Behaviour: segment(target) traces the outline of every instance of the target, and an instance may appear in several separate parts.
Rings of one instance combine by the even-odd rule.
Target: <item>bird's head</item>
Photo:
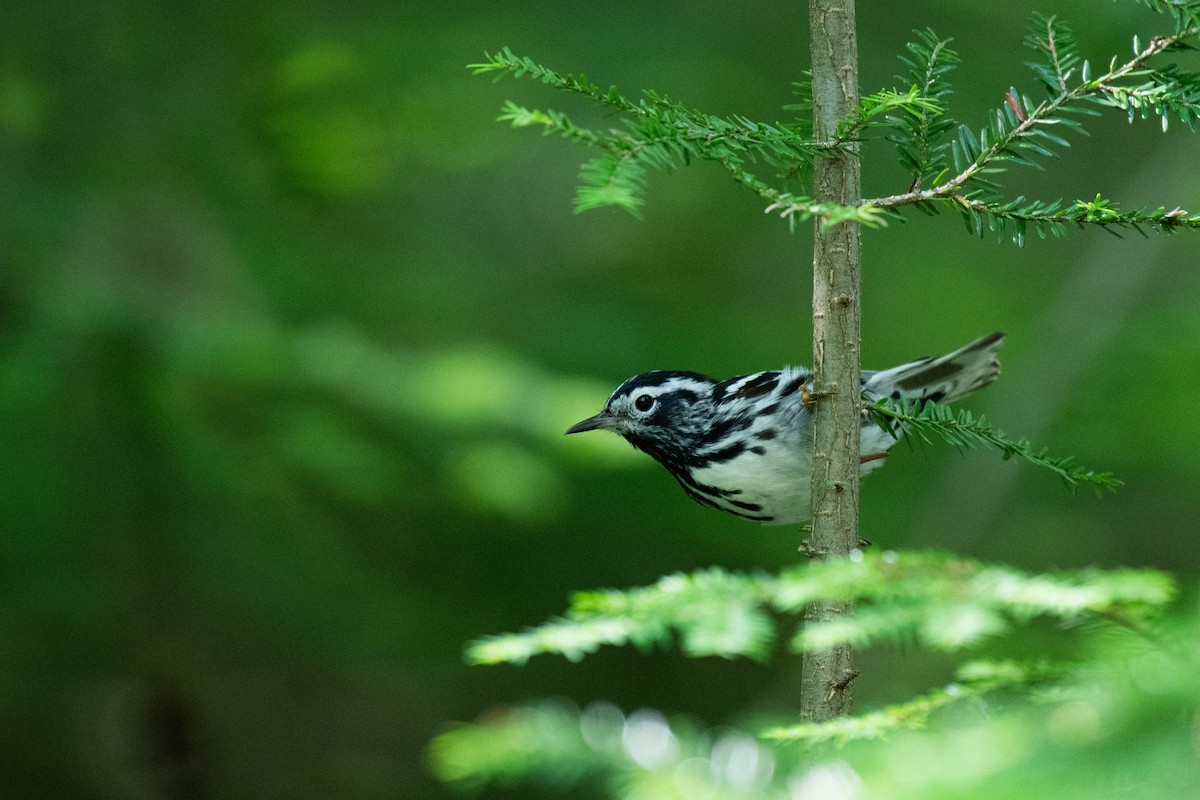
[[[713,380],[697,373],[674,371],[653,371],[634,376],[626,381],[613,392],[601,412],[572,426],[565,433],[570,434],[594,430],[607,430],[620,434],[636,447],[665,462],[676,460],[706,429],[704,409],[711,401]]]

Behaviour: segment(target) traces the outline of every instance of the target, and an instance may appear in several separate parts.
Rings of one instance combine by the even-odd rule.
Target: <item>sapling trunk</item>
[[[813,385],[815,424],[812,481],[812,531],[804,549],[815,557],[846,558],[858,543],[860,372],[860,226],[854,222],[823,228],[820,219],[815,224],[813,319],[814,374]],[[818,140],[833,140],[837,124],[858,102],[858,63],[853,0],[810,0],[814,132]],[[850,645],[805,654],[802,673],[801,715],[807,721],[823,721],[849,712],[851,701],[850,684],[855,676]],[[814,168],[814,199],[852,206],[861,199],[860,166],[856,151],[841,156],[817,159]],[[823,621],[852,612],[849,603],[821,601],[807,607],[805,622]]]

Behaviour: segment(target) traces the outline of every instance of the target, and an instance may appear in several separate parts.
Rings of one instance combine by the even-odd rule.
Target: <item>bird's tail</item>
[[[951,402],[984,387],[994,381],[1000,375],[1000,365],[996,354],[1003,342],[1003,333],[997,332],[981,338],[949,354],[935,358],[925,358],[882,371],[864,373],[864,390],[873,395],[900,400],[930,400],[934,402]]]

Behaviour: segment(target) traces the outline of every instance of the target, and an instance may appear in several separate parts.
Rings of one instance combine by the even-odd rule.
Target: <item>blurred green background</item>
[[[538,622],[560,611],[571,589],[648,583],[664,572],[708,566],[770,570],[796,561],[796,530],[758,527],[689,502],[667,474],[614,437],[561,437],[627,375],[653,368],[692,369],[722,376],[810,361],[810,235],[762,215],[762,204],[709,164],[653,178],[644,221],[613,211],[570,213],[581,150],[493,122],[504,99],[570,111],[582,124],[606,124],[586,107],[534,84],[474,79],[463,66],[502,46],[632,93],[646,86],[710,112],[786,120],[791,83],[808,64],[804,4],[687,2],[401,4],[373,2],[16,2],[0,18],[0,594],[0,727],[6,747],[0,790],[5,797],[437,797],[446,793],[425,772],[422,747],[450,721],[546,694],[696,714],[708,725],[796,707],[799,660],[761,665],[612,650],[575,665],[547,658],[521,668],[466,668],[461,652],[467,639]],[[1018,247],[967,238],[957,217],[943,215],[865,233],[864,363],[871,368],[947,351],[993,329],[1007,331],[1003,380],[969,403],[1005,429],[1126,479],[1117,497],[1070,496],[1050,475],[984,454],[902,448],[863,488],[863,535],[882,547],[947,549],[1030,568],[1152,564],[1194,579],[1198,557],[1200,286],[1195,236],[1117,239],[1095,230]],[[1161,22],[1132,3],[863,2],[859,5],[863,88],[891,87],[912,28],[932,26],[963,51],[951,113],[977,127],[1012,85],[1037,95],[1020,41],[1030,12],[1056,13],[1073,23],[1093,64],[1129,51],[1130,35],[1159,33]],[[1186,131],[1107,115],[1045,172],[1013,171],[1010,195],[1114,198],[1123,206],[1200,206],[1198,140]],[[863,657],[859,707],[900,700],[947,679],[946,659],[887,649]],[[868,196],[907,187],[889,147],[870,145],[864,175]]]

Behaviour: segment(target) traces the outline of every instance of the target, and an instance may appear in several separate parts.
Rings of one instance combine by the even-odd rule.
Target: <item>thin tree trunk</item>
[[[812,484],[812,532],[805,549],[815,557],[846,557],[858,542],[860,378],[860,227],[848,222],[824,230],[818,220],[815,233],[813,306],[815,426]],[[858,63],[853,0],[810,0],[810,15],[815,135],[821,140],[833,139],[837,122],[858,102]],[[849,712],[851,700],[850,684],[855,676],[851,648],[847,645],[805,655],[802,674],[801,715],[807,721],[823,721]],[[814,199],[848,205],[860,201],[860,164],[856,155],[817,160],[814,170]],[[823,621],[852,612],[848,603],[822,601],[811,604],[804,615],[807,622]]]

